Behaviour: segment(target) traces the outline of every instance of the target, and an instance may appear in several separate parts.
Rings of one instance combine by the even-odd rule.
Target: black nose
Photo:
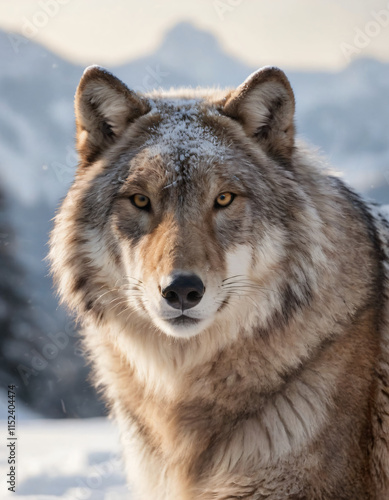
[[[161,294],[165,298],[169,305],[176,309],[186,310],[196,306],[201,300],[205,291],[204,285],[201,279],[194,274],[177,274],[169,285],[162,289]]]

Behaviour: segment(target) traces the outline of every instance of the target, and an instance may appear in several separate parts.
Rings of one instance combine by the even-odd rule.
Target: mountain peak
[[[188,21],[182,21],[170,29],[166,34],[162,44],[159,50],[187,50],[190,48],[201,53],[204,49],[208,51],[220,51],[221,49],[217,40],[214,35],[209,32],[197,27]]]
[[[148,67],[158,67],[165,76],[161,81],[157,81],[157,86],[169,87],[171,85],[190,85],[194,86],[201,85],[209,86],[216,85],[225,86],[238,85],[252,72],[252,68],[226,53],[215,36],[211,33],[200,28],[187,21],[182,21],[166,32],[160,46],[153,54],[136,62],[144,69]]]

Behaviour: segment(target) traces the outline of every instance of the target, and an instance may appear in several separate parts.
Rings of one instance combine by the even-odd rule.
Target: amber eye
[[[215,199],[215,207],[218,208],[223,208],[229,206],[232,202],[235,196],[234,194],[229,192],[225,192],[225,193],[218,194],[220,195]]]
[[[150,200],[147,196],[140,194],[136,194],[132,196],[131,195],[130,200],[134,206],[140,209],[149,209],[150,207]]]

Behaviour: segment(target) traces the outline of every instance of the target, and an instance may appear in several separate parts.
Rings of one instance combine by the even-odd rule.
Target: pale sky
[[[197,27],[211,31],[218,39],[225,50],[253,67],[266,64],[276,65],[287,68],[310,69],[339,69],[358,56],[372,56],[384,61],[389,61],[389,0],[163,0],[159,1],[153,0],[0,0],[0,28],[24,34],[69,60],[85,65],[95,62],[112,66],[146,55],[156,49],[166,31],[182,20],[191,21]]]

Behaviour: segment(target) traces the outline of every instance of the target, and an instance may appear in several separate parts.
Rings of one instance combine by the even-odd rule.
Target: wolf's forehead
[[[218,114],[216,110],[202,106],[200,100],[171,100],[155,106],[152,112],[160,117],[160,122],[156,125],[151,137],[145,144],[149,159],[159,155],[168,156],[176,171],[178,166],[183,163],[195,165],[199,162],[217,159],[222,162],[227,152],[227,147],[225,143],[211,126],[205,123],[205,118]]]

